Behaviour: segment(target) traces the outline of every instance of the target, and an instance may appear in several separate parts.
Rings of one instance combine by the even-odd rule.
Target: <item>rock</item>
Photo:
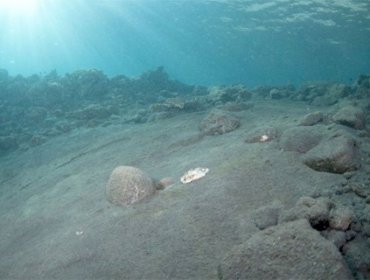
[[[348,96],[352,93],[352,91],[351,87],[345,84],[341,84],[333,83],[328,89],[328,95],[338,100],[342,99]]]
[[[129,166],[118,166],[112,172],[106,186],[106,196],[108,201],[116,205],[123,206],[128,206],[139,202],[146,198],[148,198],[154,194],[156,189],[154,184],[151,178],[147,176],[144,172],[137,168]]]
[[[273,99],[280,99],[284,97],[283,93],[277,89],[275,88],[273,88],[269,93],[270,98]]]
[[[279,215],[283,207],[283,206],[280,202],[276,201],[274,201],[271,205],[267,205],[259,208],[252,213],[252,216],[254,220],[255,226],[261,230],[262,230],[268,227],[277,225],[279,217]]]
[[[289,92],[285,92],[285,91],[278,88],[274,88],[270,90],[269,95],[271,99],[275,100],[285,98],[289,95]]]
[[[280,86],[264,86],[256,87],[253,91],[258,97],[274,99],[288,98],[292,96],[296,93],[296,90],[294,86],[290,84],[286,85]]]
[[[304,153],[308,151],[318,145],[322,139],[324,134],[324,129],[321,127],[300,126],[294,127],[288,129],[281,135],[279,143],[281,148],[286,151],[295,151],[300,153]]]
[[[341,174],[346,172],[355,170],[359,167],[356,158],[356,152],[355,141],[351,138],[347,136],[343,135],[338,137],[332,138],[322,142],[314,148],[312,149],[304,156],[303,161],[307,166],[317,171],[320,171],[333,173],[337,173]]]
[[[323,230],[328,227],[328,223],[329,215],[332,204],[327,198],[321,197],[315,199],[311,197],[301,197],[297,202],[295,206],[292,208],[283,212],[279,218],[279,223],[292,221],[300,219],[307,219],[310,223],[312,227],[318,230]]]
[[[364,184],[358,183],[351,183],[349,186],[350,190],[358,196],[362,198],[366,198],[369,194],[370,189],[369,192]]]
[[[199,126],[200,129],[204,134],[209,135],[219,135],[227,133],[232,131],[236,129],[240,126],[240,123],[238,119],[237,119],[229,113],[225,111],[217,109],[213,109],[201,122]]]
[[[335,96],[325,95],[323,96],[319,96],[314,98],[311,104],[317,106],[330,106],[338,102],[338,100]]]
[[[297,99],[299,100],[312,102],[315,98],[320,97],[326,94],[328,86],[328,84],[326,83],[308,83],[306,84],[302,84],[297,93]]]
[[[370,279],[370,247],[368,243],[362,237],[358,237],[351,241],[346,243],[343,247],[342,251],[345,258],[349,266],[352,270],[357,272],[357,279]]]
[[[277,138],[279,133],[277,129],[273,127],[259,127],[257,128],[252,130],[248,132],[246,138],[245,142],[250,143],[265,142],[270,141]]]
[[[366,204],[363,209],[359,215],[360,224],[362,225],[362,233],[369,238],[370,238],[370,205],[368,204]]]
[[[351,94],[351,87],[343,84],[323,83],[313,83],[307,84],[302,86],[298,92],[299,99],[308,101],[312,104],[318,106],[328,106],[332,105],[336,103],[343,98]]]
[[[334,114],[332,118],[334,122],[335,122],[342,125],[348,126],[352,128],[359,129],[363,129],[365,128],[366,118],[365,114],[363,110],[357,107],[353,106],[346,106],[342,108],[335,114]]]
[[[310,126],[314,125],[323,121],[324,117],[323,113],[319,111],[312,113],[310,113],[304,116],[299,125],[304,126]]]
[[[351,224],[353,220],[354,214],[349,208],[339,207],[340,208],[333,209],[330,214],[329,217],[329,224],[330,228],[337,230],[341,230],[344,231],[348,229]]]
[[[175,183],[175,179],[172,177],[167,177],[163,178],[156,183],[156,189],[158,190],[162,190],[171,185]]]
[[[321,233],[326,239],[330,241],[339,249],[340,249],[345,245],[346,241],[346,233],[342,231],[334,230],[329,230],[325,231],[322,231]]]
[[[365,224],[363,228],[363,232],[364,236],[369,238],[370,236],[370,224]]]
[[[298,220],[293,222],[282,224],[259,232],[255,234],[243,244],[237,247],[230,252],[219,266],[218,271],[219,279],[297,279],[342,279],[344,280],[353,279],[349,270],[341,255],[333,243],[325,239],[316,231],[310,227],[309,223],[305,220]]]
[[[217,104],[219,105],[224,104],[228,102],[235,102],[239,103],[245,101],[250,100],[252,96],[252,93],[247,90],[243,85],[234,85],[236,86],[224,87],[213,87],[209,88],[209,90],[208,101],[212,103],[213,104]]]
[[[79,70],[65,76],[64,81],[69,91],[73,91],[82,99],[89,99],[100,98],[105,95],[108,91],[108,86],[109,80],[107,76],[101,71],[96,69],[91,69],[87,70]]]

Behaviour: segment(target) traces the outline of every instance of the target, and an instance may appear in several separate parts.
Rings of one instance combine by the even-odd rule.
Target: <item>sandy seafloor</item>
[[[237,113],[242,124],[239,128],[223,135],[198,137],[199,131],[198,124],[208,112],[201,112],[180,114],[172,118],[141,124],[117,124],[105,127],[78,129],[52,139],[41,145],[22,152],[16,151],[0,159],[1,174],[0,191],[0,279],[216,279],[218,265],[232,247],[242,243],[258,230],[251,217],[252,211],[276,200],[281,201],[286,208],[292,207],[300,197],[327,190],[334,185],[341,185],[345,179],[343,175],[315,171],[303,164],[298,153],[282,151],[276,140],[260,143],[245,143],[245,135],[249,130],[270,125],[282,129],[297,125],[305,114],[319,110],[325,113],[328,108],[309,105],[298,102],[261,100],[255,103],[254,108]],[[138,167],[154,178],[175,177],[176,183],[159,192],[151,199],[128,208],[115,206],[106,201],[105,186],[112,170],[118,165],[129,165]],[[195,167],[207,167],[211,170],[205,177],[190,184],[181,184],[180,179],[184,172]]]

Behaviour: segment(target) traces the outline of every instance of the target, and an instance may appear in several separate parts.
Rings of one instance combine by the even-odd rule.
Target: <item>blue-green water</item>
[[[273,1],[181,0],[0,0],[0,279],[254,279],[370,279],[370,15],[370,4],[362,0],[279,0]]]
[[[173,0],[111,0],[79,0],[69,1],[55,0],[19,1],[1,1],[0,6],[0,67],[8,70],[11,75],[47,73],[54,69],[60,74],[81,69],[97,68],[111,76],[122,73],[129,76],[136,76],[149,69],[163,66],[171,77],[187,83],[208,85],[215,84],[244,83],[250,86],[293,83],[316,80],[330,80],[349,83],[360,74],[369,72],[370,58],[370,3],[364,0],[332,1],[327,0],[293,1],[286,0],[268,1],[235,0],[231,1],[215,0],[211,1]]]

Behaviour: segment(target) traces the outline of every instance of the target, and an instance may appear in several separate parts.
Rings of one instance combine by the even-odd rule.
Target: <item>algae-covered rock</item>
[[[155,185],[150,177],[141,170],[137,168],[130,166],[117,166],[112,172],[106,186],[106,196],[108,201],[114,204],[121,206],[128,206],[139,202],[151,196],[155,193],[156,189]]]

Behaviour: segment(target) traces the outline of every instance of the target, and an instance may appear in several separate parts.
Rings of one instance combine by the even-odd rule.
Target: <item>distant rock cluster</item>
[[[263,206],[255,210],[252,217],[256,226],[260,231],[253,235],[241,245],[234,248],[227,254],[218,268],[219,279],[254,279],[258,278],[291,279],[301,279],[302,274],[311,279],[367,279],[366,262],[370,257],[370,253],[365,247],[360,245],[370,234],[368,230],[361,230],[361,220],[363,215],[368,216],[368,209],[364,209],[361,215],[357,216],[351,208],[333,198],[319,196],[315,197],[301,197],[291,209],[284,209],[282,203],[275,201],[269,205]],[[357,272],[353,278],[349,268]],[[347,262],[342,258],[343,254]]]
[[[7,70],[0,70],[0,156],[20,148],[24,149],[41,144],[50,138],[81,127],[87,127],[106,126],[116,122],[143,122],[149,119],[149,107],[157,102],[165,103],[167,99],[186,94],[192,93],[196,95],[207,91],[200,87],[189,86],[169,79],[162,67],[145,73],[136,79],[130,79],[122,75],[109,78],[101,71],[93,69],[89,70],[80,70],[64,76],[60,76],[54,71],[44,76],[36,75],[25,77],[19,75],[14,77],[8,75]],[[188,104],[183,108],[179,108],[188,110]]]
[[[52,137],[83,127],[93,127],[124,123],[142,123],[171,117],[182,113],[211,110],[208,116],[200,125],[200,129],[207,135],[228,133],[239,126],[239,121],[233,114],[253,107],[251,100],[260,98],[273,100],[288,99],[326,106],[335,104],[344,98],[355,101],[369,96],[369,76],[361,75],[354,86],[331,83],[310,83],[297,89],[293,86],[261,87],[249,90],[243,85],[205,87],[187,85],[169,78],[162,67],[153,71],[149,71],[134,79],[121,75],[109,78],[101,71],[95,69],[83,70],[60,76],[54,71],[44,75],[33,75],[29,77],[17,76],[11,77],[6,70],[0,70],[0,156],[15,150],[40,145]],[[349,105],[338,111],[331,119],[337,123],[363,130],[366,122],[366,114],[358,107]],[[301,125],[310,125],[325,121],[321,115],[308,115]],[[369,109],[370,104],[362,104],[362,107]]]

